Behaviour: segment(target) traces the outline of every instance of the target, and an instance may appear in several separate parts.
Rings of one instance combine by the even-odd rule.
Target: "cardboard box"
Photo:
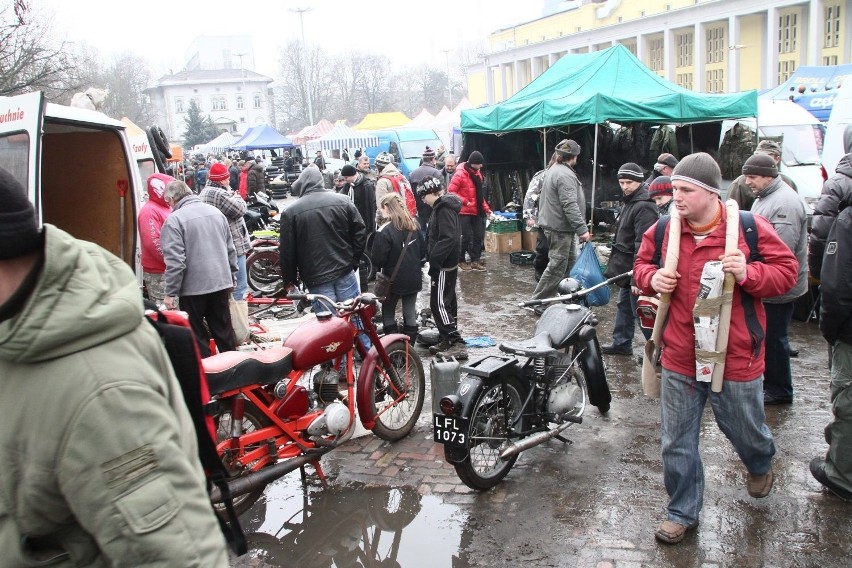
[[[497,253],[501,253],[505,254],[522,250],[521,233],[520,231],[509,233],[498,233],[486,232],[485,237],[485,248],[486,252]]]
[[[538,231],[528,231],[524,230],[522,233],[522,246],[523,250],[535,251],[535,248],[537,239]]]

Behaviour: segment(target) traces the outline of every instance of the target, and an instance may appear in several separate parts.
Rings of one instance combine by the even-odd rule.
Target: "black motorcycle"
[[[275,223],[274,219],[278,214],[278,208],[274,201],[272,201],[266,193],[258,191],[249,196],[246,202],[247,209],[244,218],[249,233],[253,233],[254,231],[270,229]]]
[[[599,322],[584,300],[590,292],[628,276],[630,272],[584,290],[573,278],[564,279],[559,286],[559,297],[523,302],[520,307],[549,305],[536,324],[533,336],[525,340],[502,343],[498,348],[509,356],[490,355],[459,368],[465,373],[454,393],[441,397],[433,416],[433,440],[444,445],[446,461],[453,464],[461,481],[475,490],[486,490],[496,485],[508,474],[521,452],[554,438],[568,443],[560,434],[569,426],[581,423],[587,406],[594,405],[604,415],[610,408],[611,396],[595,327]],[[453,383],[439,377],[432,377],[432,385]]]

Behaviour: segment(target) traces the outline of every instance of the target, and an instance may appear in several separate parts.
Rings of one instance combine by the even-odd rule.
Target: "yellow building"
[[[601,50],[620,42],[661,77],[695,91],[710,93],[772,88],[787,80],[797,67],[804,65],[834,65],[852,63],[852,0],[590,0],[546,1],[546,5],[558,6],[561,11],[493,33],[488,38],[490,46],[488,53],[480,54],[480,63],[468,67],[468,97],[474,105],[499,102],[508,98],[528,84],[564,55]]]

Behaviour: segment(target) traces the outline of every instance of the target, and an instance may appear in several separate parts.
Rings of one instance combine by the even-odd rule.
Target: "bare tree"
[[[0,8],[0,95],[11,95],[40,90],[45,92],[48,99],[58,98],[64,93],[77,91],[81,84],[75,72],[77,68],[72,51],[66,43],[53,40],[51,30],[46,21],[35,16],[26,0],[14,0],[14,4]]]
[[[125,52],[115,57],[111,64],[104,69],[100,83],[109,91],[104,110],[107,115],[117,118],[125,116],[140,125],[145,126],[153,124],[156,120],[156,113],[145,91],[150,82],[152,74],[146,60],[130,52]]]

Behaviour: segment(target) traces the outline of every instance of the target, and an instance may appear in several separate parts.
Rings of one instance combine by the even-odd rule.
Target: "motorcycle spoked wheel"
[[[504,410],[502,381],[497,381],[483,389],[477,398],[470,417],[470,430],[468,434],[467,457],[461,462],[454,463],[456,473],[464,484],[475,490],[487,490],[497,485],[509,472],[517,460],[517,454],[506,460],[500,459],[500,454],[510,442],[507,436],[508,426]],[[506,389],[509,423],[520,413],[523,402],[522,388],[515,378],[506,378]]]
[[[257,292],[262,292],[272,290],[283,279],[280,264],[280,254],[276,251],[265,251],[252,253],[246,262],[247,280],[251,289]]]
[[[272,425],[271,421],[251,402],[245,400],[242,427],[243,433],[250,432]],[[229,438],[232,427],[231,410],[224,409],[213,417],[217,440],[217,444]],[[233,498],[234,510],[238,516],[246,512],[263,494],[265,486],[250,492]],[[240,468],[224,455],[220,455],[231,477],[238,477],[251,472],[251,467]],[[213,506],[217,514],[224,520],[228,520],[227,513],[223,504],[218,503]],[[263,444],[259,444],[246,447],[246,451],[252,451]]]
[[[380,359],[370,380],[373,382],[372,389],[374,394],[371,404],[371,412],[375,419],[375,424],[372,430],[378,437],[388,441],[397,441],[408,435],[413,428],[421,412],[425,395],[425,375],[421,358],[408,342],[399,340],[392,343],[386,348],[389,358],[402,384],[391,383],[391,376],[384,368]],[[398,402],[394,403],[400,392],[406,392],[405,397]]]

